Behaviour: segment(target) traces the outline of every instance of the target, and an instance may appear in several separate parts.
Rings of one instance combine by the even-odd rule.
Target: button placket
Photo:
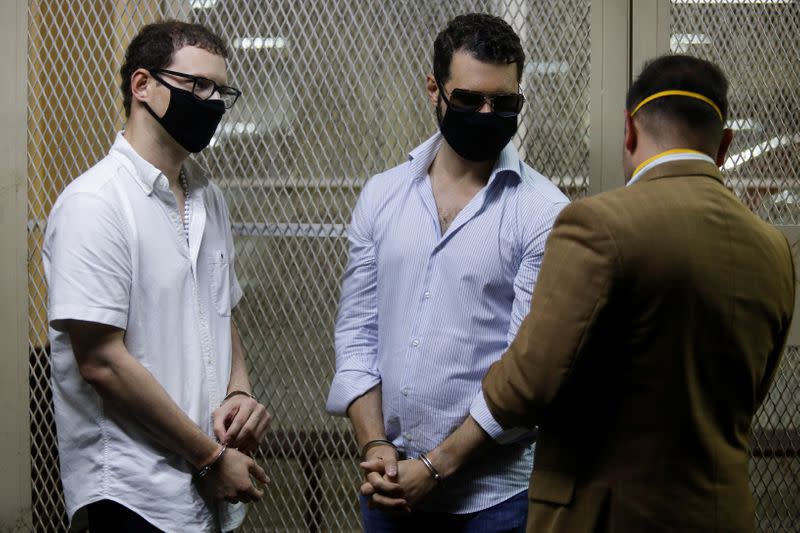
[[[425,290],[422,296],[417,302],[416,319],[413,323],[406,353],[411,363],[405,366],[400,383],[400,395],[398,399],[400,405],[409,405],[411,391],[410,380],[413,376],[414,361],[423,354],[420,348],[423,339],[420,330],[421,325],[426,323],[428,314],[431,306],[425,305],[431,298],[431,290]],[[434,250],[429,257],[425,272],[425,278],[423,282],[423,287],[430,287],[432,279],[436,252]],[[416,425],[414,420],[409,420],[407,415],[414,411],[407,408],[400,411],[401,427],[412,427]],[[407,432],[401,434],[407,442],[413,441],[413,435]]]
[[[204,313],[196,282],[193,276],[192,283],[192,289],[195,307],[197,311],[198,326],[203,363],[208,388],[210,413],[212,414],[220,400],[217,390],[217,380],[216,369],[213,363],[212,356],[213,351],[212,347],[210,331],[206,313]]]
[[[178,208],[174,196],[170,190],[165,176],[162,174],[154,185],[154,193],[165,210],[168,218],[172,224],[174,235],[178,238],[179,245],[187,257],[190,255],[189,250],[189,246],[185,234],[182,221],[178,215]]]

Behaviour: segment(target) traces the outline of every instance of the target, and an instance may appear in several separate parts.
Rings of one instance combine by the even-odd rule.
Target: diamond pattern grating
[[[231,47],[230,78],[245,94],[221,124],[212,146],[201,157],[225,192],[235,228],[239,278],[246,295],[235,316],[248,352],[254,390],[273,412],[275,423],[260,456],[274,480],[263,501],[252,508],[244,529],[254,531],[359,530],[355,494],[358,475],[349,425],[324,413],[325,396],[333,371],[332,330],[338,296],[338,284],[346,259],[345,228],[363,182],[370,176],[402,161],[407,153],[435,130],[434,113],[427,102],[423,83],[430,66],[433,37],[446,21],[460,12],[489,11],[504,17],[520,33],[529,58],[521,85],[530,101],[522,115],[517,144],[531,165],[555,180],[572,197],[585,195],[588,181],[589,0],[569,0],[557,6],[527,1],[384,2],[376,0],[254,2],[239,0],[65,2],[29,1],[29,160],[30,340],[34,523],[41,532],[65,528],[50,391],[46,333],[46,298],[41,261],[43,225],[58,193],[74,178],[104,155],[122,121],[117,75],[124,48],[140,25],[166,16],[201,22],[223,35]]]
[[[43,224],[60,190],[104,155],[124,122],[117,78],[124,48],[141,25],[167,16],[201,22],[223,35],[231,46],[230,78],[245,94],[225,118],[211,146],[201,157],[226,193],[236,237],[237,269],[246,296],[234,315],[247,348],[254,392],[268,405],[276,420],[259,455],[273,481],[262,502],[252,507],[243,531],[359,531],[355,494],[358,473],[348,424],[324,413],[324,401],[333,371],[332,331],[341,273],[346,259],[345,227],[361,186],[369,176],[404,160],[409,150],[435,131],[434,114],[425,97],[423,80],[430,67],[433,36],[451,16],[468,11],[489,11],[504,17],[520,33],[528,58],[521,85],[527,99],[516,141],[523,157],[575,199],[588,191],[590,0],[567,0],[556,3],[521,0],[387,1],[369,0],[251,2],[246,0],[121,0],[117,2],[29,0],[29,250],[31,437],[34,530],[59,531],[67,527],[60,486],[49,378],[45,289],[41,261]],[[757,53],[743,44],[736,49],[757,65],[733,71],[732,80],[749,79],[757,88],[787,76],[787,87],[798,87],[797,62],[777,69],[767,59],[788,58],[798,45],[785,40],[797,34],[798,13],[737,21],[745,24],[718,24],[714,9],[676,5],[673,10],[674,31],[716,26],[754,38],[769,24],[784,40],[765,38]],[[796,457],[765,455],[753,460],[753,482],[763,531],[783,531],[798,521],[798,469]],[[739,169],[728,173],[729,182],[754,209],[773,222],[797,223],[789,208],[800,165],[790,166],[781,159],[763,164],[765,169],[781,169],[777,176],[738,177]],[[797,448],[798,350],[791,347],[758,423],[787,450]],[[777,90],[755,97],[745,88],[735,90],[734,118],[754,117],[770,128],[758,142],[799,129],[797,91]],[[753,113],[766,108],[770,114],[760,117]]]
[[[729,78],[729,124],[735,135],[723,171],[727,185],[737,193],[741,199],[764,219],[776,224],[800,224],[800,93],[800,62],[797,54],[800,49],[800,3],[795,1],[749,2],[713,2],[694,0],[672,2],[671,16],[672,50],[708,59],[720,65]]]
[[[689,54],[711,60],[720,65],[729,78],[729,127],[733,129],[735,136],[723,169],[726,184],[763,219],[778,225],[800,225],[800,90],[800,60],[800,2],[713,2],[694,0],[682,0],[671,4],[671,47],[673,52]],[[768,396],[755,421],[753,436],[754,457],[751,463],[751,482],[755,499],[758,530],[766,532],[796,532],[800,523],[800,360],[799,347],[789,347]]]

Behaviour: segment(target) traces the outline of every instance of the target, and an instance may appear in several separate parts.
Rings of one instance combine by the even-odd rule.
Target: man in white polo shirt
[[[52,383],[64,493],[69,516],[86,507],[90,531],[228,531],[240,526],[244,516],[243,502],[258,500],[263,494],[250,478],[267,483],[266,473],[248,456],[264,438],[270,419],[266,409],[252,396],[242,346],[230,312],[242,296],[234,269],[234,250],[228,212],[221,192],[200,166],[187,157],[207,147],[225,110],[233,105],[241,92],[227,85],[225,43],[203,26],[170,21],[144,26],[128,47],[121,73],[127,123],[105,158],[70,184],[58,199],[51,214],[45,238],[44,259],[49,289],[49,314],[52,355]]]

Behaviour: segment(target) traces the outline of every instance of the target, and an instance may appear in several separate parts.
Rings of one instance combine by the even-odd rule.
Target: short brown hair
[[[221,38],[203,25],[183,22],[175,20],[167,20],[160,22],[144,25],[133,39],[126,50],[124,63],[120,69],[122,94],[126,117],[130,115],[132,95],[131,86],[131,78],[133,73],[140,68],[151,70],[163,68],[171,63],[174,53],[186,46],[195,46],[227,59],[228,51],[226,44]]]

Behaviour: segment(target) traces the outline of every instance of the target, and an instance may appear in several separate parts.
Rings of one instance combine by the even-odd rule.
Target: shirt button
[[[418,339],[414,339],[411,344],[413,345],[411,346],[417,347],[419,345],[419,341]]]
[[[412,436],[408,433],[406,433],[405,432],[404,437],[407,441],[411,441],[413,440]]]
[[[401,394],[405,396],[407,396],[409,394],[409,390],[408,388],[405,388],[401,389]]]
[[[424,298],[427,299],[428,299],[432,296],[431,295],[430,291],[426,291],[424,294]]]

